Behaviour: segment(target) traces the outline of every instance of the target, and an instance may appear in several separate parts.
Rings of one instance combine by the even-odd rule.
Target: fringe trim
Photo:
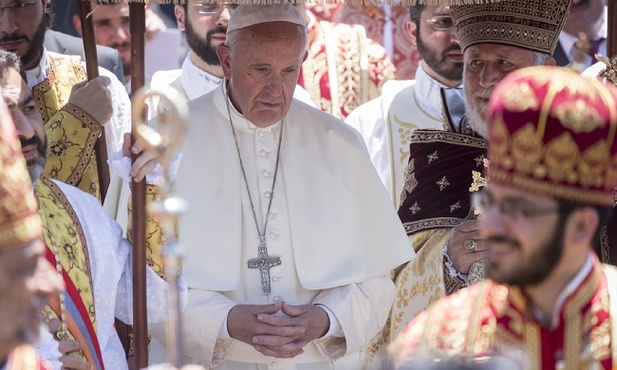
[[[343,3],[351,5],[400,5],[404,6],[419,5],[437,6],[438,5],[476,5],[497,3],[502,0],[304,0],[288,0],[290,3],[296,3],[303,2],[309,4],[332,4]],[[211,3],[230,3],[237,4],[264,5],[288,2],[285,0],[211,0]],[[149,0],[154,3],[161,4],[182,4],[203,3],[205,0]],[[124,0],[98,0],[100,4],[111,3],[118,3]],[[144,3],[148,0],[127,0],[133,3]],[[81,0],[84,1],[91,1],[89,0]]]

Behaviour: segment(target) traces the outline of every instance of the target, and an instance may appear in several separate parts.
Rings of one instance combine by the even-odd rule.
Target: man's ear
[[[405,28],[411,39],[412,45],[417,48],[417,31],[416,22],[412,21],[407,21],[405,24]]]
[[[570,215],[567,223],[566,236],[568,238],[574,243],[579,244],[587,244],[592,245],[594,237],[600,223],[599,215],[596,209],[592,207],[582,207],[574,210]]]
[[[216,47],[216,53],[219,59],[221,67],[223,71],[224,75],[227,79],[231,79],[231,66],[230,68],[231,58],[228,45],[221,44]]]
[[[184,7],[181,5],[175,5],[174,8],[174,14],[176,18],[177,24],[177,28],[181,31],[186,31],[185,22],[186,13]]]
[[[72,18],[72,21],[75,29],[80,36],[83,36],[82,32],[81,21],[81,20],[79,16],[80,15],[74,14]]]
[[[555,59],[551,57],[551,58],[546,59],[544,63],[545,66],[556,66],[556,61]]]

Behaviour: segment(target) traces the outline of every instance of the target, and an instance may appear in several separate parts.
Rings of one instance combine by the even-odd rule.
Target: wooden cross
[[[281,261],[280,257],[276,256],[270,257],[268,254],[266,244],[263,240],[258,247],[258,258],[253,258],[248,260],[248,268],[253,269],[259,268],[261,276],[262,294],[267,295],[271,293],[270,268],[281,265]]]

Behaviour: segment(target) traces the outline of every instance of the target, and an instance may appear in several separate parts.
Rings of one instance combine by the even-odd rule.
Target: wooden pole
[[[607,31],[608,29],[607,38],[607,57],[617,56],[617,1],[613,0],[608,0],[608,18]]]
[[[98,60],[92,20],[88,15],[92,12],[91,1],[76,0],[81,21],[86,69],[88,81],[98,77]],[[98,174],[101,203],[103,203],[107,194],[110,181],[110,174],[107,162],[107,149],[104,126],[103,125],[101,135],[95,145],[95,152]]]
[[[145,180],[140,182],[131,181],[132,195],[133,256],[133,324],[135,363],[135,368],[139,370],[148,366],[147,343],[148,345],[147,328],[146,273],[146,223]],[[138,91],[145,83],[144,65],[145,49],[145,6],[143,2],[129,2],[129,7],[131,42],[131,91]],[[131,138],[133,143],[137,140],[137,133],[132,132]],[[138,157],[134,154],[133,161]]]

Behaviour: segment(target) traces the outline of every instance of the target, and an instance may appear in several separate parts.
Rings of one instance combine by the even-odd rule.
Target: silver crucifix
[[[260,270],[262,290],[262,294],[267,295],[271,293],[270,268],[281,265],[281,261],[280,257],[276,256],[271,257],[268,255],[267,248],[265,242],[263,239],[258,248],[258,258],[253,258],[248,260],[248,268],[254,269],[258,268]]]

